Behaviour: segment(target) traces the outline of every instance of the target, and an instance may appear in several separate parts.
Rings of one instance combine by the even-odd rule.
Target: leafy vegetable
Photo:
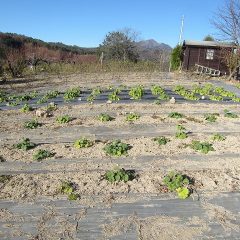
[[[158,137],[153,139],[155,141],[160,145],[166,145],[169,141],[170,143],[170,140],[163,136]]]
[[[54,154],[46,150],[39,149],[33,156],[33,159],[39,161],[40,161],[47,158],[54,156]]]
[[[30,142],[30,139],[28,138],[23,139],[20,143],[19,143],[13,146],[17,148],[17,149],[21,149],[26,151],[35,147],[37,145],[34,143]]]
[[[74,146],[74,147],[79,149],[82,148],[87,148],[93,146],[93,142],[83,137],[84,138],[80,138],[80,139],[75,141]]]
[[[104,147],[104,151],[109,155],[114,156],[119,156],[117,157],[124,155],[126,155],[128,151],[130,148],[129,144],[123,143],[119,140],[114,140],[114,141],[108,144]]]
[[[103,122],[110,121],[112,121],[114,118],[107,114],[101,113],[98,117],[99,120]]]
[[[65,115],[57,117],[56,122],[57,120],[57,122],[62,124],[63,123],[67,123],[71,121],[71,117],[68,115]]]
[[[115,182],[123,181],[125,182],[133,180],[135,177],[135,172],[130,170],[121,169],[117,168],[119,169],[110,170],[105,173],[105,179],[112,183]]]
[[[210,151],[215,151],[212,145],[213,144],[208,143],[208,142],[192,141],[192,143],[190,145],[191,148],[197,151],[199,151],[205,154],[206,154]]]
[[[144,91],[143,86],[139,85],[139,86],[131,88],[130,92],[129,90],[129,95],[130,95],[132,99],[137,100],[141,99],[144,93]]]
[[[27,121],[24,123],[24,127],[28,129],[34,129],[42,125],[39,123],[38,122],[36,119],[32,119],[34,120]]]
[[[130,113],[126,115],[126,121],[130,121],[130,122],[138,120],[140,117],[140,115],[136,113]]]

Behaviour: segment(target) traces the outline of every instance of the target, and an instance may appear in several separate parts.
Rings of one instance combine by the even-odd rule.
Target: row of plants
[[[189,197],[193,190],[192,189],[195,181],[186,175],[179,173],[180,172],[171,171],[163,177],[163,180],[161,184],[162,188],[165,192],[175,192],[177,195],[179,199],[185,199]],[[102,176],[101,180],[106,180],[112,184],[116,184],[120,182],[122,182],[126,183],[135,179],[138,179],[139,176],[136,174],[135,170],[125,170],[124,168],[116,167],[111,170],[107,170],[103,176]],[[76,193],[77,188],[76,184],[70,181],[63,181],[60,187],[59,191],[61,194],[65,194],[67,195],[69,200],[75,200],[80,199],[80,195]]]

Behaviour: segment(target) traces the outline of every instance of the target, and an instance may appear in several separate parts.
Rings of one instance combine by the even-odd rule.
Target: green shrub
[[[171,70],[179,70],[179,69],[181,66],[183,52],[182,51],[182,47],[181,45],[177,45],[172,51],[170,60],[171,64]]]
[[[114,141],[108,144],[104,147],[104,152],[105,150],[106,154],[113,156],[118,156],[118,157],[123,155],[127,155],[127,153],[130,148],[129,144],[123,143],[119,140],[114,140]]]
[[[133,180],[135,177],[135,172],[130,170],[126,170],[122,168],[123,169],[118,169],[110,170],[105,173],[105,179],[112,183],[115,182],[123,181],[125,182]]]
[[[93,142],[83,137],[84,138],[80,138],[80,139],[75,141],[74,146],[74,147],[79,149],[82,148],[87,148],[93,146]]]

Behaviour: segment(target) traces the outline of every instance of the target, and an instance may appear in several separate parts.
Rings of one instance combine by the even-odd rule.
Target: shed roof
[[[215,41],[198,41],[186,40],[183,42],[183,46],[198,46],[215,47],[234,47],[234,44],[230,43]]]

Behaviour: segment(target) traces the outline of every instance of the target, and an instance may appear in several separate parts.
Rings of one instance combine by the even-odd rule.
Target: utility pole
[[[181,45],[182,41],[183,32],[184,24],[184,15],[182,16],[181,25],[179,39],[179,43],[177,44]]]

